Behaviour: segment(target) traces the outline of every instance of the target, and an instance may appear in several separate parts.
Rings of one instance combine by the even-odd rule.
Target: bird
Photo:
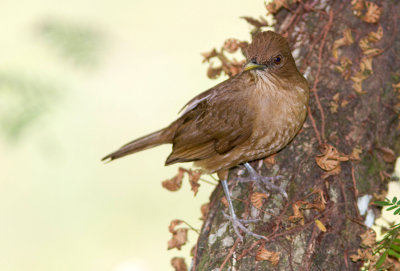
[[[230,215],[223,214],[232,222],[235,233],[243,240],[240,230],[259,239],[266,238],[247,229],[246,224],[255,221],[244,221],[238,218],[233,207],[227,181],[229,169],[243,164],[250,175],[250,179],[265,185],[270,189],[277,190],[287,197],[286,192],[269,181],[275,177],[263,177],[251,166],[249,162],[267,157],[279,151],[289,144],[303,126],[307,115],[309,99],[309,86],[307,80],[298,70],[287,40],[278,33],[271,31],[264,31],[254,35],[250,44],[243,50],[246,60],[242,70],[236,75],[199,94],[188,102],[181,110],[180,116],[167,127],[134,140],[124,145],[117,150],[104,157],[102,161],[110,161],[118,158],[163,144],[172,144],[172,151],[166,160],[165,165],[186,162],[191,162],[203,173],[217,173],[224,191],[227,201]]]

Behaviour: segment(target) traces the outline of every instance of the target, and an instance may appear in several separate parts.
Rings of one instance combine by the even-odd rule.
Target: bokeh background
[[[27,0],[2,1],[0,5],[0,154],[0,270],[61,271],[126,271],[171,270],[170,259],[175,256],[189,257],[189,251],[197,239],[195,232],[189,232],[190,244],[180,251],[167,251],[167,242],[170,238],[168,227],[170,220],[177,218],[183,219],[197,228],[201,227],[200,206],[207,201],[214,186],[202,183],[198,196],[194,197],[186,181],[180,191],[171,193],[161,187],[161,181],[176,175],[177,167],[163,167],[164,162],[170,150],[170,146],[163,146],[106,165],[100,162],[100,158],[130,140],[163,127],[176,118],[179,110],[192,96],[218,83],[206,77],[207,65],[203,64],[200,53],[222,45],[225,39],[233,37],[249,41],[251,28],[240,16],[257,16],[266,14],[263,1],[221,0],[188,1],[178,0],[163,1],[131,0],[71,0],[67,1]]]

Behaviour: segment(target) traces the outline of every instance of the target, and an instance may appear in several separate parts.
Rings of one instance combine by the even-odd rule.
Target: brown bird
[[[275,153],[285,147],[295,136],[301,128],[306,118],[309,98],[309,89],[307,81],[298,70],[286,39],[280,35],[271,31],[266,31],[255,35],[251,44],[245,49],[245,53],[247,61],[241,73],[196,96],[186,104],[180,117],[167,127],[131,142],[103,158],[103,160],[113,160],[143,150],[167,143],[172,144],[172,152],[167,159],[165,165],[181,162],[189,162],[193,161],[195,166],[200,167],[203,172],[210,173],[218,172],[228,202],[230,214],[229,218],[237,235],[241,237],[239,229],[258,238],[265,238],[248,230],[236,216],[232,204],[226,179],[228,170],[238,165],[243,164],[249,172],[251,179],[261,181],[270,188],[279,190],[286,196],[286,192],[269,182],[270,178],[260,176],[247,162],[263,158]]]

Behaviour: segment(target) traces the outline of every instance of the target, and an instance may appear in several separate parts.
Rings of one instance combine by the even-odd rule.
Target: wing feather
[[[228,153],[228,152],[248,139],[251,136],[254,117],[254,112],[247,105],[246,92],[253,90],[251,83],[234,76],[230,81],[226,81],[207,91],[194,98],[192,101],[196,101],[195,106],[184,112],[182,116],[174,123],[179,122],[173,140],[173,150],[166,162],[167,165],[178,162],[185,162],[194,161],[207,158],[216,155]]]

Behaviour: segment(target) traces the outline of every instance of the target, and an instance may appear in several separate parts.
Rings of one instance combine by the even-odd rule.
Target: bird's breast
[[[263,152],[268,155],[281,149],[291,141],[301,128],[306,117],[308,100],[301,97],[305,94],[299,89],[287,89],[289,90],[280,89],[261,93],[256,103],[258,107],[256,119],[251,138],[252,138],[253,149]]]

